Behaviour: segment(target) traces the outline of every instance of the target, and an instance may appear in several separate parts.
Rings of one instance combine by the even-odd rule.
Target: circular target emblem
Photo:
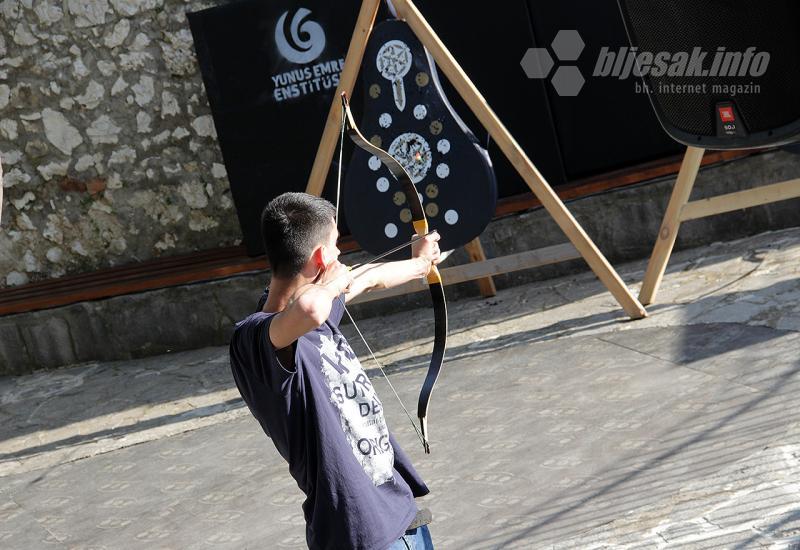
[[[396,137],[392,142],[388,149],[389,154],[396,158],[409,174],[413,183],[417,183],[424,179],[431,166],[432,160],[432,156],[430,147],[427,141],[421,135],[411,132],[407,132]]]
[[[383,77],[391,81],[394,81],[403,77],[407,74],[412,65],[412,56],[410,48],[403,42],[399,40],[391,40],[382,45],[376,57],[376,67]]]

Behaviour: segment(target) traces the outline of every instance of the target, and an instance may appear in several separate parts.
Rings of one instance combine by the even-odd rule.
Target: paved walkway
[[[430,408],[433,455],[424,456],[403,412],[376,371],[372,373],[394,429],[434,492],[423,503],[433,510],[436,548],[800,548],[800,228],[676,254],[650,318],[630,323],[590,273],[504,290],[494,300],[476,299],[451,303],[448,359]],[[0,548],[147,548],[304,548],[302,497],[274,448],[242,404],[233,385],[225,348],[206,349],[134,361],[90,364],[0,381]],[[358,323],[385,363],[404,402],[413,410],[428,358],[431,311],[419,310]],[[621,267],[622,277],[633,286],[643,277],[644,261]]]

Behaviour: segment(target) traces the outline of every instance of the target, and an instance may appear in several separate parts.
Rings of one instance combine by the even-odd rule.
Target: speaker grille
[[[763,2],[736,0],[680,0],[664,1],[642,0],[621,0],[620,4],[632,43],[642,51],[691,52],[695,46],[708,53],[703,66],[708,69],[719,46],[729,52],[744,52],[750,47],[755,47],[757,52],[769,52],[770,59],[767,71],[761,76],[726,77],[698,76],[646,76],[645,81],[650,88],[654,107],[668,130],[672,126],[686,133],[704,136],[716,136],[715,105],[722,101],[734,101],[749,133],[764,132],[790,124],[800,119],[800,2],[784,0]],[[751,85],[761,86],[759,93],[714,93],[716,86],[728,89],[733,85]],[[706,93],[674,93],[664,87],[705,84]]]

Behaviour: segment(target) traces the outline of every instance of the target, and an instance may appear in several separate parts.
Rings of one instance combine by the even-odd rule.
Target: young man
[[[440,259],[437,233],[413,243],[410,260],[367,265],[352,271],[340,263],[334,207],[329,201],[303,193],[286,193],[269,202],[262,215],[262,235],[272,271],[271,284],[260,300],[258,311],[237,324],[230,345],[231,368],[239,391],[250,409],[289,466],[289,471],[307,497],[303,505],[307,542],[311,549],[353,549],[376,550],[415,548],[433,548],[424,518],[413,499],[430,492],[387,427],[382,404],[358,359],[338,327],[345,309],[343,302],[371,289],[392,287],[425,275]]]

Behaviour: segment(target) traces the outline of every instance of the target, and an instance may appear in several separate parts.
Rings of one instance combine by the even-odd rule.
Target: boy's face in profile
[[[322,248],[323,260],[326,266],[337,260],[341,252],[338,247],[337,243],[339,236],[339,232],[335,222],[332,220],[331,229],[325,243],[323,243]]]

